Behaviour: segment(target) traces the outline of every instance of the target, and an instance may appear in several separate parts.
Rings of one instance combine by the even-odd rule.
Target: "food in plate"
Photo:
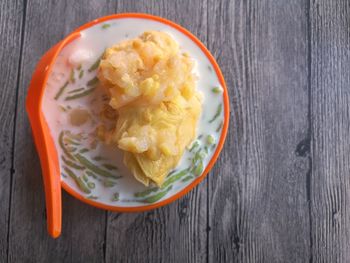
[[[109,104],[117,113],[116,124],[109,129],[101,125],[98,130],[99,135],[105,142],[116,146],[124,151],[124,163],[132,172],[135,178],[147,186],[152,182],[161,186],[169,172],[177,165],[183,154],[185,149],[195,138],[198,121],[201,112],[202,94],[196,89],[196,77],[193,72],[194,62],[189,54],[181,52],[178,44],[168,33],[156,31],[148,31],[134,39],[124,41],[106,49],[99,65],[98,75],[101,85],[107,92],[109,96]]]

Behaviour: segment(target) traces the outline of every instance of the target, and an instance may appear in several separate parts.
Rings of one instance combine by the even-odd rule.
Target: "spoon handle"
[[[57,154],[52,138],[50,138],[50,132],[41,110],[41,101],[48,73],[49,70],[46,70],[47,64],[48,66],[55,50],[55,46],[42,57],[37,66],[31,80],[26,102],[26,109],[29,116],[33,135],[35,143],[39,156],[41,165],[44,184],[46,204],[47,225],[49,234],[55,238],[59,236],[61,232],[62,209],[61,204],[61,189],[60,178]]]
[[[29,118],[35,143],[39,156],[41,165],[45,191],[47,218],[47,224],[48,232],[53,238],[57,238],[61,234],[62,219],[61,181],[59,161],[56,147],[43,113],[42,108],[42,100],[47,80],[55,60],[57,56],[64,46],[81,35],[77,32],[72,34],[63,41],[61,41],[44,54],[38,63],[35,70],[30,84],[26,101],[26,108]]]

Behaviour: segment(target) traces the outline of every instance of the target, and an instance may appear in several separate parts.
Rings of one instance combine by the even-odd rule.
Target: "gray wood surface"
[[[350,199],[350,107],[350,2],[346,0],[263,0],[255,1],[233,0],[155,1],[151,0],[133,1],[128,0],[58,1],[31,0],[25,1],[1,0],[0,6],[0,150],[0,262],[288,262],[350,262],[350,215],[348,207]],[[97,17],[119,12],[144,12],[168,18],[188,28],[208,46],[221,67],[229,89],[231,107],[230,128],[224,149],[212,172],[198,187],[181,199],[165,207],[150,212],[129,214],[108,212],[87,206],[63,192],[63,235],[55,241],[46,234],[44,195],[40,167],[24,106],[28,84],[37,61],[44,52],[76,27]]]
[[[305,4],[300,1],[248,1],[224,2],[213,1],[209,10],[218,15],[209,28],[209,47],[222,65],[230,91],[232,112],[231,127],[224,153],[213,171],[217,176],[212,176],[209,181],[210,210],[210,227],[209,250],[211,262],[307,262],[310,250],[309,237],[309,213],[307,199],[306,181],[309,163],[307,156],[296,151],[298,144],[308,136],[308,91],[307,18],[305,14]],[[221,46],[216,43],[217,39],[221,40]]]
[[[313,262],[350,262],[350,214],[349,210],[350,198],[350,111],[350,76],[349,71],[350,67],[350,1],[330,1],[324,0],[310,3],[310,55],[311,67],[310,90],[310,111],[312,136],[311,141],[311,151],[312,167],[309,182],[310,186],[311,226],[311,253]]]
[[[0,5],[0,62],[0,93],[0,181],[0,259],[7,259],[8,239],[9,214],[11,210],[10,204],[11,196],[11,187],[12,179],[11,175],[13,171],[13,152],[14,132],[16,105],[16,93],[18,81],[18,70],[20,61],[21,39],[18,35],[21,35],[23,15],[23,3],[10,2],[8,1],[2,2],[1,0]]]

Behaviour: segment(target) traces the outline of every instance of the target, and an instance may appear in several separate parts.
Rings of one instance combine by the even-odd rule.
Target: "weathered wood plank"
[[[10,195],[13,152],[14,126],[16,102],[16,97],[18,74],[18,68],[20,61],[20,52],[22,35],[21,31],[23,18],[23,6],[22,2],[12,1],[0,1],[0,8],[0,83],[0,170],[0,233],[0,261],[7,258],[7,249]]]
[[[13,181],[11,212],[10,218],[11,222],[10,227],[9,262],[102,262],[104,254],[104,244],[106,212],[88,206],[63,193],[63,229],[62,236],[56,240],[51,239],[46,233],[45,208],[44,196],[39,161],[34,146],[28,121],[24,108],[24,104],[28,85],[35,66],[41,55],[51,46],[57,42],[65,35],[78,26],[97,17],[110,13],[115,5],[109,1],[103,1],[97,0],[88,2],[84,1],[27,1],[27,7],[25,23],[25,34],[21,68],[15,140],[15,171]]]
[[[0,227],[0,261],[6,258],[9,247],[9,262],[146,262],[304,262],[347,262],[350,256],[349,213],[346,206],[349,201],[349,129],[350,123],[348,70],[350,62],[349,19],[350,7],[348,1],[271,1],[199,1],[98,1],[52,1],[27,1],[24,46],[21,64],[20,54],[22,14],[24,5],[22,1],[0,1],[0,60],[9,62],[0,64]],[[171,19],[190,29],[205,43],[208,38],[210,49],[218,59],[230,89],[231,103],[231,128],[223,153],[209,178],[209,186],[206,181],[184,198],[166,207],[150,212],[135,214],[109,213],[106,226],[106,212],[86,206],[64,193],[63,198],[64,205],[63,234],[57,241],[47,237],[44,207],[44,200],[39,163],[34,147],[24,107],[25,95],[34,66],[43,52],[77,26],[96,17],[115,12],[148,12]],[[11,162],[18,66],[20,64],[20,73],[15,143],[12,199],[10,195]],[[8,214],[10,198],[12,200],[10,219]],[[10,244],[7,244],[8,223]],[[211,230],[207,236],[207,222]],[[208,198],[210,215],[206,207]]]
[[[306,184],[309,161],[303,150],[303,140],[308,137],[308,68],[307,21],[305,1],[265,1],[210,1],[208,12],[211,17],[209,25],[209,47],[218,59],[230,90],[231,102],[231,127],[223,153],[213,172],[217,176],[211,176],[209,181],[210,219],[209,262],[307,262],[309,258],[309,219]]]
[[[312,246],[313,262],[349,262],[350,254],[350,213],[348,208],[350,201],[350,133],[350,76],[349,72],[350,62],[350,4],[348,0],[336,1],[319,0],[321,1],[312,1],[310,6],[311,50],[311,111],[313,136],[311,141],[312,169],[310,181],[312,236]]]
[[[207,225],[207,186],[206,182],[202,182],[196,189],[178,201],[168,206],[149,212],[134,214],[123,214],[109,213],[107,232],[107,252],[106,256],[107,262],[206,262],[207,254],[207,235],[206,231]],[[196,35],[206,44],[207,22],[207,9],[205,1],[197,0],[195,1],[118,1],[118,5],[117,12],[144,12],[161,16],[177,22],[190,30]]]

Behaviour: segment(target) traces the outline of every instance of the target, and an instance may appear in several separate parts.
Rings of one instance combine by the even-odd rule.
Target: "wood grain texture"
[[[8,242],[8,232],[10,201],[10,196],[13,156],[13,144],[15,117],[17,81],[18,81],[18,68],[20,61],[20,56],[22,33],[21,33],[23,17],[23,3],[16,1],[0,1],[0,62],[0,95],[0,182],[0,259],[6,259],[7,255]]]
[[[258,1],[230,0],[158,1],[102,0],[84,1],[5,0],[0,3],[0,118],[0,262],[268,262],[350,262],[350,215],[347,207],[350,202],[350,107],[350,2],[346,0],[331,1],[327,0],[264,0]],[[24,102],[32,72],[40,56],[50,47],[78,26],[99,16],[123,12],[142,12],[158,15],[174,21],[189,29],[207,45],[219,62],[229,88],[231,109],[230,128],[223,152],[210,175],[193,191],[170,205],[150,212],[130,214],[106,212],[86,205],[63,193],[63,231],[60,239],[54,240],[47,235],[45,217],[45,206],[40,167],[24,107]]]
[[[209,46],[220,64],[230,90],[231,104],[231,127],[223,153],[213,172],[216,176],[209,177],[209,207],[210,215],[209,262],[307,262],[310,254],[309,221],[306,181],[309,168],[309,159],[300,149],[303,141],[308,135],[308,56],[306,6],[304,1],[210,1],[208,14],[216,14],[209,27]]]
[[[313,262],[349,262],[350,256],[350,214],[349,210],[350,198],[350,133],[350,76],[349,72],[350,60],[350,4],[348,0],[338,1],[323,1],[311,1],[310,10],[310,16],[311,82],[311,91],[310,98],[311,102],[312,136],[311,146],[312,152],[312,171],[310,181],[312,228],[312,246]]]
[[[109,213],[107,228],[107,241],[106,262],[206,262],[207,258],[207,194],[206,182],[202,182],[198,187],[184,197],[168,206],[149,212],[134,214],[123,214]],[[119,1],[117,7],[117,13],[122,12],[144,12],[157,15],[174,21],[188,29],[198,37],[206,44],[207,22],[207,9],[205,1],[197,0],[193,1]]]
[[[112,2],[96,0],[87,2],[83,1],[28,1],[26,8],[24,47],[22,54],[22,63],[20,69],[20,79],[15,140],[15,171],[13,181],[12,197],[10,221],[9,262],[101,262],[104,257],[104,245],[106,212],[86,205],[63,193],[63,223],[62,236],[56,240],[51,239],[47,234],[46,227],[44,194],[39,161],[35,150],[27,117],[24,107],[25,98],[31,75],[38,60],[47,49],[60,40],[68,33],[80,25],[97,17],[110,13],[114,6]],[[41,15],[44,11],[45,15]]]

